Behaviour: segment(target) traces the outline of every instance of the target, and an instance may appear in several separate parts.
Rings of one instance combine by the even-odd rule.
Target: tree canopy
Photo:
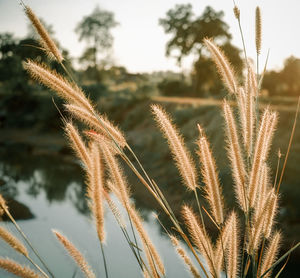
[[[97,5],[96,7],[90,15],[84,17],[78,24],[75,31],[79,36],[79,41],[87,41],[88,47],[81,58],[81,61],[85,59],[87,63],[93,63],[93,67],[97,67],[97,56],[98,52],[103,51],[109,50],[112,46],[113,42],[113,37],[111,33],[111,29],[119,24],[115,20],[113,13],[105,10],[101,10]]]
[[[193,76],[194,84],[194,90],[199,91],[213,93],[219,93],[222,87],[221,83],[217,77],[216,70],[211,60],[208,56],[208,52],[203,47],[203,39],[206,37],[213,37],[225,52],[238,73],[242,67],[242,61],[240,57],[240,50],[232,45],[230,41],[232,37],[229,31],[229,27],[223,20],[224,13],[221,11],[218,12],[209,6],[205,8],[203,12],[200,16],[196,17],[193,11],[191,4],[184,4],[182,5],[177,5],[168,11],[165,18],[159,20],[160,25],[163,27],[165,32],[172,35],[166,46],[166,55],[175,57],[180,65],[182,58],[191,54],[196,55],[196,61],[194,64]]]
[[[279,72],[273,71],[267,72],[264,77],[262,88],[267,90],[269,95],[277,95],[296,96],[300,96],[300,59],[292,56],[285,60],[284,64],[284,68]]]

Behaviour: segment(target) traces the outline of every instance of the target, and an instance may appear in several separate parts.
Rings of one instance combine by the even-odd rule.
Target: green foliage
[[[275,96],[275,95],[296,96],[300,96],[300,59],[291,56],[285,60],[284,64],[284,68],[279,72],[273,71],[267,72],[264,77],[263,85],[263,89],[266,89],[270,95]]]
[[[206,7],[202,15],[196,18],[189,3],[185,5],[177,5],[172,9],[167,12],[166,18],[160,20],[159,22],[162,26],[167,34],[171,34],[172,36],[171,40],[167,43],[166,50],[166,55],[171,56],[175,54],[178,63],[181,63],[182,58],[188,55],[192,54],[198,57],[194,65],[193,78],[193,87],[195,92],[218,95],[222,87],[220,79],[217,77],[215,68],[208,57],[208,55],[203,48],[203,39],[206,37],[213,37],[223,49],[238,73],[240,73],[243,65],[240,56],[240,50],[230,43],[231,37],[228,26],[223,20],[224,12],[217,12],[211,7]]]
[[[216,12],[210,6],[206,7],[202,15],[198,18],[194,18],[194,14],[192,10],[192,6],[189,4],[184,5],[176,5],[174,9],[169,10],[165,19],[160,19],[159,23],[161,24],[167,34],[172,34],[173,38],[167,43],[166,52],[167,56],[171,55],[172,51],[179,49],[180,52],[177,58],[180,63],[183,56],[190,54],[192,51],[201,52],[202,42],[205,37],[213,37],[222,40],[227,40],[231,38],[231,36],[228,32],[228,25],[222,20],[223,12]]]
[[[6,128],[11,127],[25,128],[38,126],[42,129],[47,126],[51,130],[57,130],[60,126],[60,120],[57,121],[58,113],[54,106],[49,106],[49,100],[51,103],[51,97],[47,94],[43,94],[42,87],[34,84],[28,80],[28,74],[24,71],[22,63],[27,59],[33,59],[46,64],[57,70],[58,72],[62,72],[62,68],[54,61],[49,59],[41,48],[37,41],[31,38],[17,39],[11,34],[5,33],[0,35],[0,108],[1,126]],[[10,116],[14,113],[14,117]],[[64,51],[64,54],[68,53]]]
[[[158,84],[158,89],[159,89],[161,94],[167,96],[179,96],[183,97],[187,96],[191,96],[192,88],[191,86],[184,81],[182,80],[174,80],[164,79],[163,81]]]
[[[112,47],[113,39],[111,33],[111,29],[119,24],[114,20],[114,14],[111,12],[103,10],[96,6],[96,7],[91,14],[85,17],[80,21],[75,30],[79,37],[79,41],[85,40],[90,46],[88,49],[86,49],[81,58],[81,62],[85,60],[88,64],[92,62],[94,67],[98,66],[97,65],[97,56],[98,52],[110,49]]]

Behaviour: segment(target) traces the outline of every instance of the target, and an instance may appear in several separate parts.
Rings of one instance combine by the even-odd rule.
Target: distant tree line
[[[273,96],[300,96],[300,59],[292,56],[285,60],[283,69],[279,71],[270,71],[265,74],[264,79],[262,86],[267,92],[268,95]]]
[[[160,89],[164,95],[169,95],[176,94],[176,95],[209,96],[220,96],[222,92],[223,88],[215,67],[207,52],[203,46],[203,39],[206,37],[213,37],[221,47],[229,59],[239,77],[242,78],[242,74],[243,62],[241,58],[241,50],[234,46],[231,42],[232,37],[229,31],[229,27],[223,20],[224,13],[222,11],[218,12],[209,6],[205,8],[203,12],[200,16],[196,16],[192,8],[192,4],[177,5],[168,11],[165,17],[159,20],[160,25],[164,28],[165,33],[172,35],[166,46],[166,56],[175,57],[179,65],[184,57],[192,54],[195,58],[189,82],[180,79],[166,80],[160,84]],[[281,95],[290,96],[299,96],[300,92],[300,60],[294,57],[290,57],[285,61],[283,69],[278,72],[274,71],[270,71],[265,74],[264,80],[262,86],[266,95],[271,96]]]
[[[202,43],[204,37],[213,37],[224,50],[240,78],[242,78],[242,72],[243,62],[241,58],[241,50],[234,46],[231,41],[232,37],[229,31],[229,27],[223,19],[224,13],[220,11],[216,11],[209,6],[204,9],[201,15],[196,15],[190,3],[183,5],[177,5],[166,13],[165,17],[160,19],[159,23],[170,37],[166,47],[166,56],[175,58],[179,66],[186,56],[193,55],[195,61],[190,74],[170,74],[164,73],[142,74],[131,74],[127,72],[126,68],[115,66],[110,59],[110,55],[113,43],[112,29],[118,25],[113,13],[96,7],[91,14],[87,15],[77,24],[75,31],[78,35],[78,40],[86,42],[86,47],[78,61],[81,66],[76,72],[72,64],[73,60],[69,55],[67,50],[61,48],[62,52],[79,83],[86,85],[94,84],[90,91],[96,96],[108,90],[105,86],[112,86],[113,90],[119,90],[149,94],[150,90],[157,91],[163,95],[192,96],[198,97],[215,96],[221,96],[224,91],[215,67]],[[30,99],[33,85],[24,71],[21,63],[28,58],[37,60],[50,66],[58,71],[62,70],[59,65],[44,54],[39,43],[34,37],[34,31],[30,26],[27,35],[23,38],[19,39],[8,33],[0,34],[0,89],[1,99],[3,103],[3,95],[9,95],[14,98],[18,95],[22,95],[23,99]],[[284,68],[280,71],[271,71],[266,73],[263,84],[263,89],[271,96],[278,95],[295,96],[299,95],[300,87],[300,60],[294,57],[290,57],[285,61]],[[54,36],[53,28],[42,20],[48,31]],[[133,88],[143,88],[142,90]]]

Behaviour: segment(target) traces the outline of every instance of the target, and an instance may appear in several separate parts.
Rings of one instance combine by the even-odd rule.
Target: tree
[[[229,27],[222,19],[225,13],[221,12],[217,12],[211,7],[206,7],[202,15],[196,18],[192,10],[192,7],[189,3],[184,5],[177,5],[172,9],[168,11],[165,18],[159,20],[160,25],[164,28],[165,32],[172,35],[166,46],[166,56],[175,56],[179,65],[183,57],[192,54],[196,56],[196,61],[194,64],[193,78],[194,88],[197,91],[212,92],[219,93],[222,86],[219,78],[217,78],[216,70],[212,62],[208,57],[208,52],[203,47],[203,39],[206,37],[213,37],[223,49],[237,71],[241,71],[242,67],[242,61],[240,57],[240,50],[230,43],[231,35],[229,32]]]
[[[119,24],[114,20],[114,14],[111,12],[103,10],[97,6],[90,15],[86,16],[80,21],[75,30],[79,37],[79,41],[83,40],[87,42],[89,46],[85,51],[81,59],[83,61],[86,57],[86,61],[88,64],[92,61],[92,65],[96,70],[97,64],[97,56],[98,52],[103,51],[109,50],[112,46],[113,42],[113,37],[111,34],[111,29]]]
[[[262,87],[267,90],[269,95],[273,96],[275,95],[298,96],[300,95],[300,59],[291,56],[285,60],[284,64],[284,68],[279,72],[273,71],[268,72],[265,74]]]
[[[284,67],[282,71],[280,72],[281,78],[282,81],[285,86],[286,89],[284,93],[287,95],[294,96],[299,96],[300,94],[300,59],[299,59],[292,56],[285,60]]]

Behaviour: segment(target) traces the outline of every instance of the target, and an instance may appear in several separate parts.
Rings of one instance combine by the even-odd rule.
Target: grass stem
[[[101,250],[103,261],[105,272],[105,277],[108,278],[109,276],[108,277],[108,272],[106,258],[104,250],[103,243],[100,241]]]
[[[55,277],[48,267],[47,266],[43,259],[41,257],[31,243],[28,238],[17,223],[16,222],[13,217],[8,210],[9,209],[3,208],[5,211],[5,212],[10,219],[11,221],[14,225],[17,230],[21,235],[24,239],[28,245],[37,257],[43,265],[50,275],[50,276],[54,278]]]

